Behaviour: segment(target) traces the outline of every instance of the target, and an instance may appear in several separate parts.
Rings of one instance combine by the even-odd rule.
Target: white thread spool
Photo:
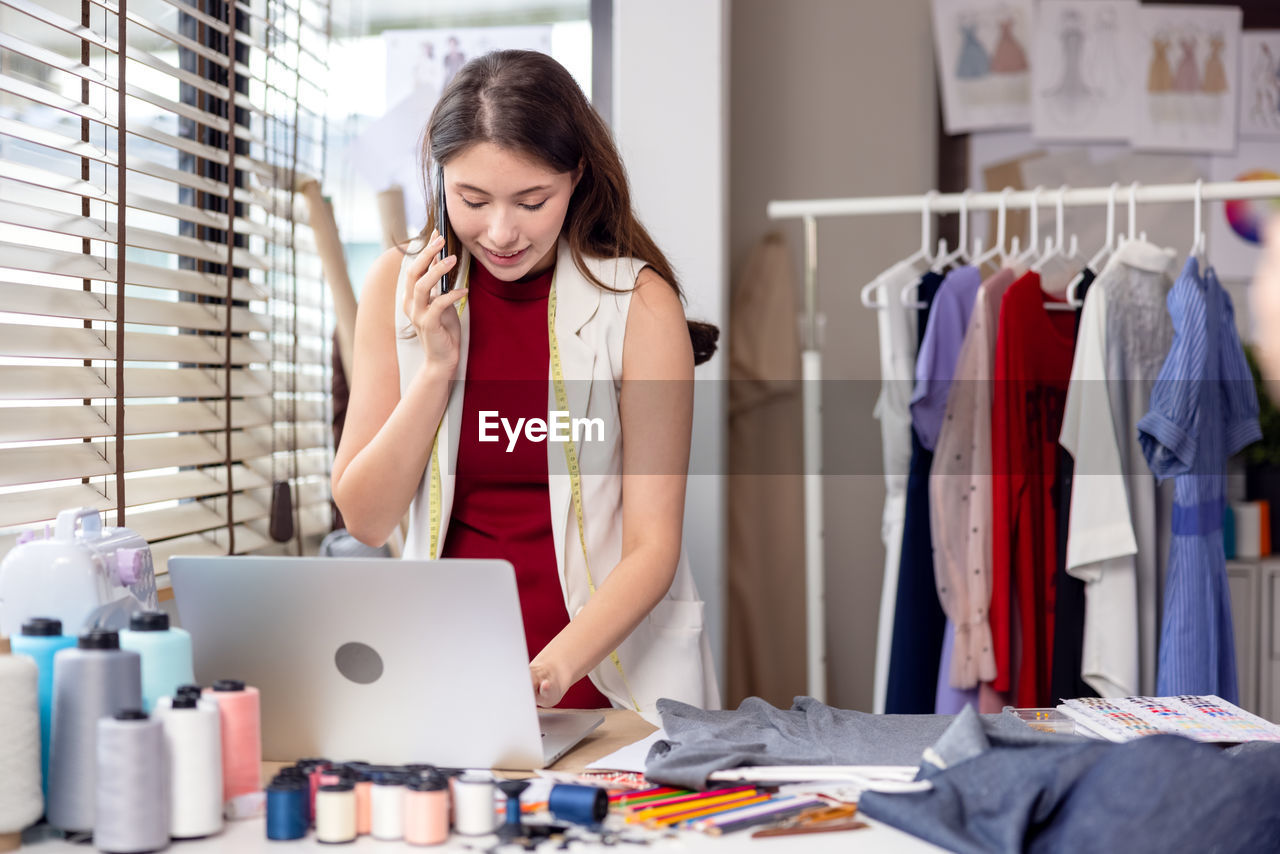
[[[222,758],[219,713],[217,703],[192,696],[181,696],[176,698],[162,697],[156,702],[155,716],[163,725],[169,761],[171,816],[170,836],[176,839],[196,838],[216,833],[223,828],[222,777]]]
[[[98,720],[94,844],[99,850],[116,854],[157,851],[168,845],[170,824],[169,793],[164,728],[159,721],[151,719],[139,709],[121,711],[114,716]]]
[[[0,636],[0,851],[14,850],[19,846],[21,830],[38,820],[43,810],[43,798],[41,793],[39,704],[37,691],[38,667],[30,657],[9,655],[9,639]]]
[[[352,783],[338,783],[319,787],[317,791],[315,810],[316,840],[323,843],[342,843],[354,841],[357,835],[356,806],[354,787]]]
[[[375,779],[371,793],[371,835],[377,839],[387,841],[398,840],[403,837],[404,814],[403,805],[405,790],[401,780],[390,774],[379,774]]]
[[[491,775],[475,772],[466,772],[453,780],[453,802],[454,826],[457,833],[464,835],[484,835],[494,832],[498,826],[498,821],[495,805],[496,786]]]

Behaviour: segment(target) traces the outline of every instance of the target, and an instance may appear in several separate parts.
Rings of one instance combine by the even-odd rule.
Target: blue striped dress
[[[1239,697],[1222,531],[1227,458],[1261,437],[1256,392],[1236,330],[1231,301],[1210,266],[1201,278],[1197,259],[1190,258],[1166,300],[1175,331],[1172,345],[1152,392],[1149,412],[1138,422],[1139,440],[1151,469],[1158,479],[1175,478],[1172,532],[1165,587],[1157,675],[1157,693],[1163,696],[1183,694],[1215,694],[1233,703]]]

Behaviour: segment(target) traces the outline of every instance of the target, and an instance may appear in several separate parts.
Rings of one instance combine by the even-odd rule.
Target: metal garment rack
[[[808,693],[820,701],[826,702],[825,598],[821,428],[821,393],[822,361],[817,339],[817,219],[832,217],[921,213],[927,220],[932,214],[1026,209],[1061,205],[1071,207],[1128,205],[1131,211],[1136,204],[1221,201],[1256,199],[1280,199],[1280,180],[1233,182],[1202,182],[1143,186],[1138,184],[1058,190],[1050,189],[899,196],[773,201],[767,204],[767,215],[773,220],[802,219],[804,231],[804,269],[805,337],[802,355],[806,609]]]

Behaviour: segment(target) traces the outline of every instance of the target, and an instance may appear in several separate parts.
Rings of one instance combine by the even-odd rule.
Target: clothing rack
[[[1075,207],[1108,205],[1113,212],[1116,206],[1158,203],[1224,201],[1254,199],[1280,199],[1280,180],[1232,182],[1202,182],[1142,186],[1136,183],[1103,187],[980,192],[854,198],[770,201],[766,213],[773,220],[796,219],[803,220],[805,337],[802,355],[805,550],[807,657],[807,693],[825,703],[826,699],[825,603],[821,429],[821,391],[822,361],[817,339],[817,219],[827,217],[921,213],[925,218],[940,213],[1030,209],[1033,205]]]

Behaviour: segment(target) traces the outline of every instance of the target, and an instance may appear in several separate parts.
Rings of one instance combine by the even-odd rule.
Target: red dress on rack
[[[993,520],[992,591],[989,614],[997,672],[993,685],[997,691],[1013,691],[1014,705],[1025,707],[1049,706],[1053,655],[1057,534],[1054,494],[1058,445],[1074,351],[1074,313],[1047,311],[1039,274],[1031,271],[1012,284],[1002,299],[998,324],[992,414]]]
[[[469,315],[469,342],[454,497],[443,558],[502,558],[514,565],[528,650],[531,659],[568,624],[553,540],[549,498],[546,442],[529,441],[522,433],[509,453],[507,433],[500,427],[489,432],[498,442],[480,442],[479,411],[495,411],[514,426],[519,418],[548,419],[549,363],[547,300],[554,270],[528,281],[509,283],[498,280],[479,263],[472,264],[466,310]],[[567,690],[559,708],[609,708],[611,702],[585,677]],[[576,535],[565,540],[569,546],[577,546]]]

